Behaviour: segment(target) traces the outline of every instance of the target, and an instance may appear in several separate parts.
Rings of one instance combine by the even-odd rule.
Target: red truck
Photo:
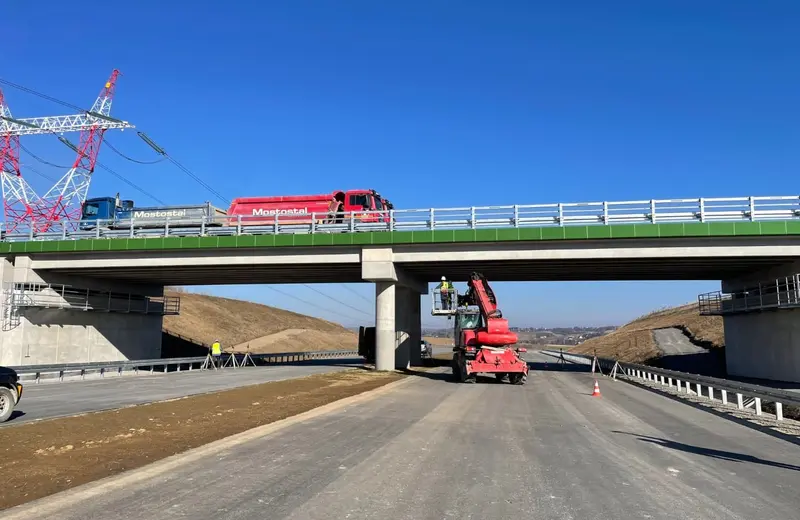
[[[241,216],[243,225],[260,225],[274,223],[277,214],[280,223],[293,224],[310,224],[313,216],[317,223],[328,222],[332,199],[342,203],[338,217],[338,222],[349,222],[351,215],[360,222],[389,222],[389,211],[394,206],[374,190],[355,190],[337,191],[331,193],[314,195],[258,197],[243,197],[234,199],[227,213],[227,218]]]

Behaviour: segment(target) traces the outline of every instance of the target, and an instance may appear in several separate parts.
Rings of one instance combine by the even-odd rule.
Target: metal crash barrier
[[[753,408],[757,417],[762,415],[762,401],[775,404],[775,416],[778,421],[783,421],[783,405],[800,406],[800,393],[730,380],[664,369],[638,364],[622,362],[608,358],[599,358],[587,355],[541,350],[542,354],[556,358],[561,362],[588,365],[605,375],[603,371],[612,377],[623,376],[635,381],[658,384],[669,389],[676,389],[678,394],[695,395],[714,401],[718,398],[723,405],[728,405],[728,393],[735,395],[737,410]]]
[[[84,379],[87,374],[98,374],[101,378],[108,374],[115,374],[120,377],[126,372],[136,374],[143,372],[148,374],[211,369],[238,368],[250,365],[272,365],[324,359],[349,358],[360,357],[358,351],[346,350],[332,351],[289,352],[262,354],[238,353],[223,353],[220,357],[219,365],[212,368],[206,363],[209,356],[139,360],[125,360],[104,362],[34,365],[9,367],[16,371],[23,380],[33,380],[38,384],[43,378],[63,381],[66,376],[75,376]],[[44,378],[45,374],[53,377]]]

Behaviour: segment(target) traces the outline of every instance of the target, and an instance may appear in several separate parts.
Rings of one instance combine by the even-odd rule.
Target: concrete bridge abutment
[[[748,302],[753,308],[745,312],[723,313],[726,367],[729,375],[800,383],[800,308],[791,306],[793,297],[796,305],[800,296],[800,288],[791,281],[800,271],[800,261],[792,261],[778,267],[752,272],[739,278],[723,280],[721,285],[723,293],[734,294],[745,291],[760,292],[761,296],[748,298]],[[758,309],[758,302],[765,303],[773,307]]]
[[[3,325],[0,335],[0,365],[12,366],[42,364],[77,363],[160,358],[163,316],[157,313],[124,312],[130,296],[163,296],[163,287],[154,285],[126,284],[113,281],[47,272],[39,272],[31,267],[31,257],[17,256],[13,258],[3,258],[0,264],[3,285],[0,309]],[[19,284],[52,284],[52,288],[45,288],[32,297],[42,299],[47,304],[32,306],[14,306],[10,292],[26,293]],[[59,290],[63,288],[75,290],[71,296],[66,296]],[[84,296],[75,292],[92,291]],[[107,312],[112,307],[122,312]]]

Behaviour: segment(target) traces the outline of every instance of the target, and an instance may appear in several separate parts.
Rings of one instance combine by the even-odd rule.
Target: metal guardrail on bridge
[[[715,399],[715,390],[719,390],[722,404],[728,404],[728,392],[735,394],[737,408],[741,410],[750,406],[754,407],[756,415],[762,415],[762,400],[775,404],[777,421],[783,420],[783,404],[800,406],[800,393],[777,389],[764,386],[670,370],[638,364],[622,362],[607,358],[596,358],[600,365],[606,372],[610,372],[616,363],[624,371],[624,375],[632,378],[657,382],[670,388],[674,385],[678,392],[694,393],[703,398],[703,387],[707,390],[708,399]],[[566,361],[578,364],[592,365],[593,356],[565,353],[546,350],[541,350],[543,354],[556,358],[563,357]],[[691,384],[695,385],[696,392],[692,392]]]
[[[258,217],[226,217],[210,216],[191,227],[170,225],[169,219],[164,219],[162,224],[149,218],[138,225],[132,218],[123,229],[92,228],[92,222],[85,222],[90,228],[82,230],[79,221],[66,221],[47,224],[47,231],[37,231],[38,224],[19,225],[12,233],[2,230],[2,242],[104,238],[221,236],[389,231],[452,230],[471,229],[655,223],[779,221],[800,219],[800,196],[785,196],[675,199],[492,206],[349,212],[341,224],[324,223],[327,213],[313,213],[301,224],[290,216]]]
[[[80,375],[82,379],[88,373],[99,373],[102,378],[109,372],[120,375],[127,370],[136,373],[142,371],[155,372],[155,368],[163,368],[162,372],[168,372],[170,367],[175,367],[178,372],[184,366],[187,370],[202,369],[208,356],[167,358],[140,360],[126,360],[102,362],[57,364],[33,365],[10,367],[20,375],[34,375],[37,383],[41,380],[42,374],[57,374],[58,379],[62,381],[66,374],[73,374]],[[249,354],[252,360],[265,364],[273,364],[308,361],[317,359],[352,358],[360,357],[357,351],[347,350],[330,351],[291,352],[260,354]],[[224,353],[221,360],[223,365],[229,357],[235,356],[239,363],[233,365],[233,369],[242,361],[246,353],[237,353],[233,354]]]
[[[795,308],[800,307],[800,274],[795,274],[790,276],[780,277],[769,283],[762,283],[731,293],[725,293],[718,291],[700,294],[698,298],[699,311],[701,315],[720,315],[746,313],[774,309]]]

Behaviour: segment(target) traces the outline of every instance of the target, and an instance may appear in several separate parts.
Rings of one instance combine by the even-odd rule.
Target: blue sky
[[[800,43],[796,35],[800,14],[798,2],[690,1],[402,1],[165,2],[148,0],[109,3],[44,1],[11,3],[4,11],[5,48],[0,76],[88,108],[113,67],[123,72],[112,114],[131,121],[228,198],[247,195],[319,193],[349,187],[374,187],[391,199],[397,208],[685,197],[790,194],[800,159]],[[592,283],[498,284],[495,288],[512,325],[616,324],[660,306],[693,300],[697,293],[718,288],[718,283]],[[100,160],[169,204],[213,200],[213,196],[170,164],[135,165],[104,149]],[[362,298],[334,286],[317,288],[365,311],[332,314],[260,287],[205,287],[206,291],[260,301],[352,324],[370,320],[372,287],[361,283],[352,287]],[[63,107],[5,87],[10,107],[16,117],[64,113]],[[35,136],[22,143],[48,162],[67,164],[72,152],[50,136]],[[89,194],[99,196],[121,192],[141,203],[153,203],[99,169]],[[108,134],[109,141],[134,159],[152,159],[152,152],[131,132]],[[323,307],[332,302],[304,287],[281,288]],[[23,163],[53,177],[63,172],[22,154]],[[28,169],[29,182],[43,194],[48,184]]]

